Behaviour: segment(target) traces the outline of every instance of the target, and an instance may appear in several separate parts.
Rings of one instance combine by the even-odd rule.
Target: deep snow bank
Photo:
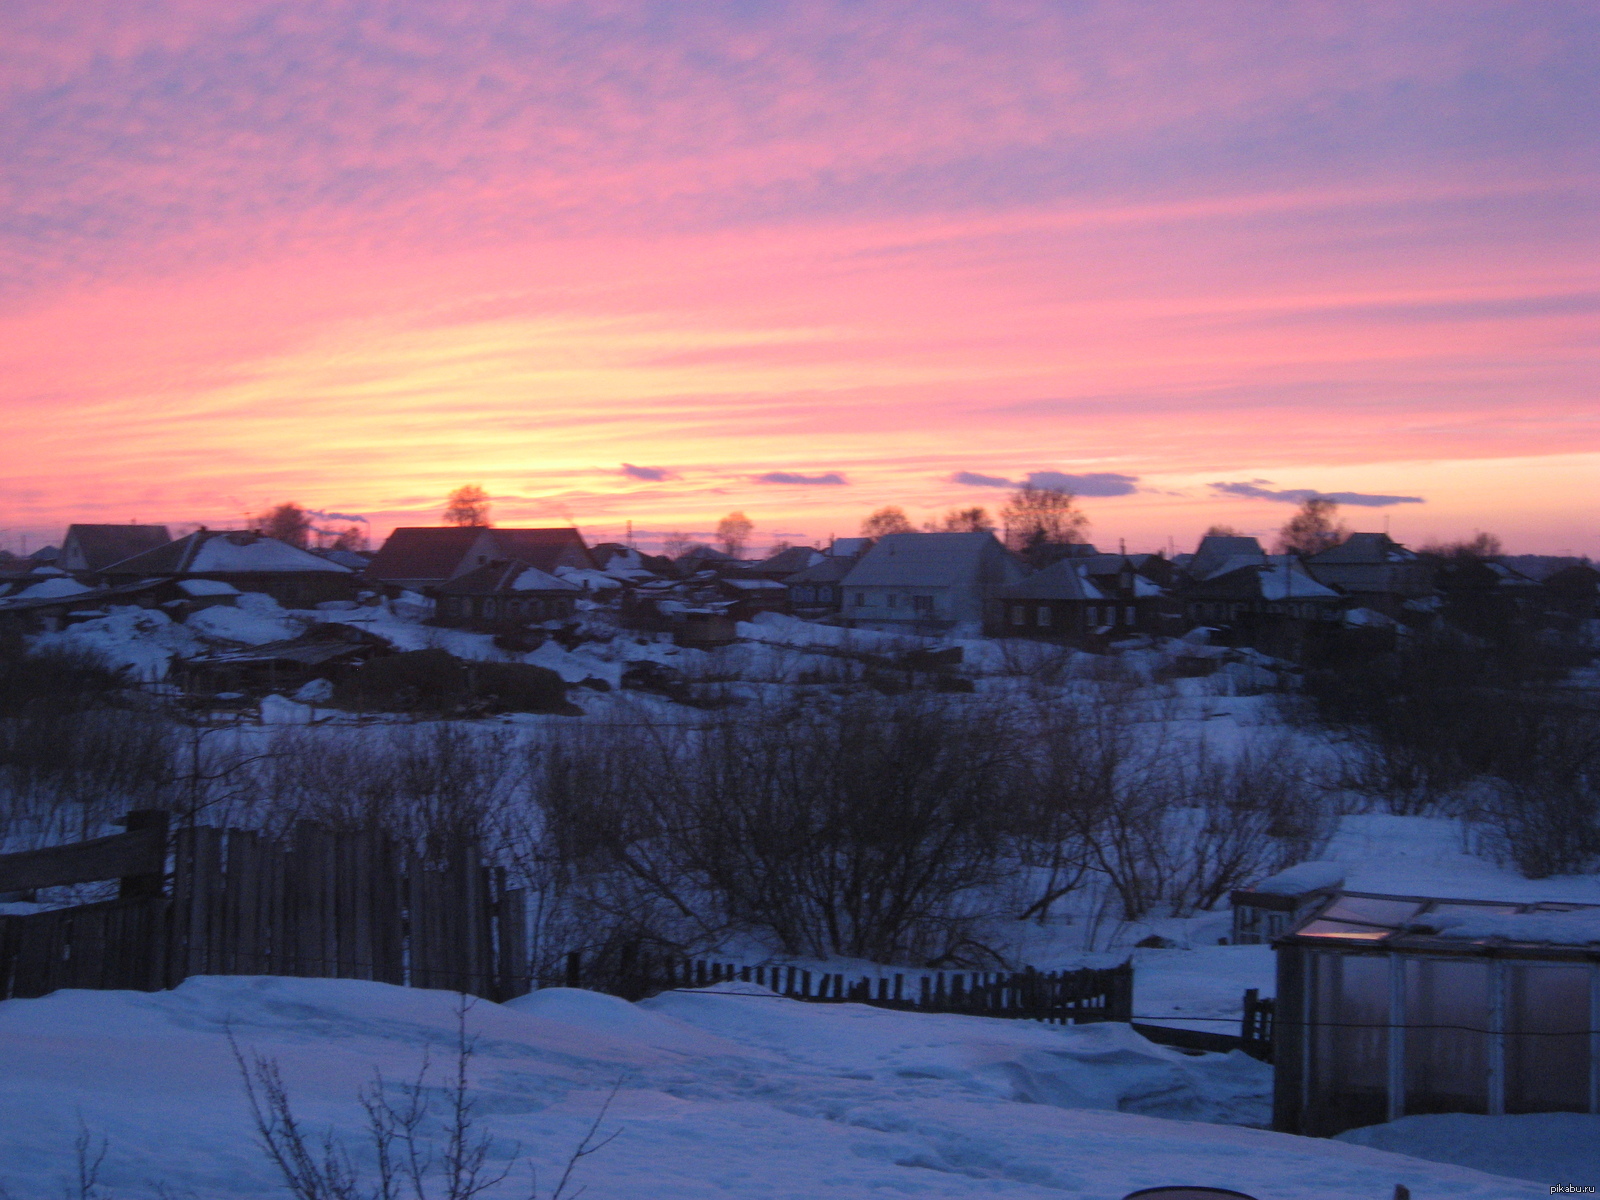
[[[1543,1194],[1535,1185],[1335,1142],[1292,1138],[1251,1129],[1111,1111],[1113,1104],[1193,1115],[1245,1103],[1262,1082],[1254,1066],[1219,1057],[1186,1060],[1110,1027],[1061,1030],[979,1018],[886,1013],[851,1005],[805,1005],[766,995],[674,992],[636,1006],[592,993],[552,990],[504,1006],[479,1002],[467,1018],[479,1045],[472,1067],[472,1097],[505,1153],[519,1141],[549,1183],[615,1083],[623,1081],[605,1128],[621,1135],[584,1166],[590,1200],[906,1196],[1118,1199],[1135,1188],[1182,1180],[1237,1188],[1267,1200],[1373,1200],[1405,1182],[1416,1197],[1506,1200]],[[18,1198],[60,1195],[79,1119],[110,1142],[103,1182],[122,1200],[191,1194],[213,1200],[283,1194],[253,1146],[226,1035],[278,1059],[301,1116],[318,1134],[329,1125],[353,1144],[360,1125],[355,1092],[379,1067],[392,1082],[413,1075],[426,1048],[439,1075],[450,1059],[455,1023],[453,995],[351,981],[201,977],[167,993],[75,992],[0,1004],[0,1181]],[[526,1196],[526,1174],[501,1192]]]

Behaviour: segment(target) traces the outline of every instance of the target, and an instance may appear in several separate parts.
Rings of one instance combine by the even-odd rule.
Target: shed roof
[[[1515,903],[1338,891],[1286,937],[1301,944],[1410,950],[1438,953],[1483,953],[1492,951],[1557,950],[1592,953],[1600,943],[1600,906],[1550,902]]]

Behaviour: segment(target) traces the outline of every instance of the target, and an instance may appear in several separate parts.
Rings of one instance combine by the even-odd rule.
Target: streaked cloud
[[[1291,489],[1273,490],[1258,485],[1269,481],[1259,480],[1251,483],[1236,482],[1232,483],[1223,482],[1211,483],[1209,487],[1219,494],[1294,504],[1300,504],[1311,498],[1327,499],[1343,505],[1367,507],[1386,507],[1404,504],[1425,504],[1423,497],[1374,494],[1351,492],[1328,492],[1312,489]]]
[[[792,485],[847,485],[846,477],[837,472],[829,472],[813,475],[784,471],[772,471],[754,477],[756,482],[767,484]]]
[[[950,482],[963,486],[972,487],[1013,488],[1018,485],[1013,480],[1003,477],[993,476],[967,471],[958,471],[949,476]]]
[[[669,469],[658,467],[641,466],[629,463],[623,463],[621,467],[621,473],[625,476],[632,479],[649,482],[662,482],[681,478]]]
[[[509,0],[397,6],[377,0],[141,0],[115,5],[12,4],[0,11],[0,409],[16,453],[0,461],[8,527],[56,536],[68,519],[229,520],[284,497],[368,514],[376,538],[397,521],[433,520],[451,486],[482,479],[505,521],[565,509],[582,523],[702,529],[731,507],[813,538],[855,529],[864,510],[890,503],[935,516],[971,490],[1047,478],[1095,499],[1096,536],[1182,536],[1257,498],[1206,488],[1207,480],[1338,478],[1356,496],[1439,521],[1438,536],[1515,527],[1554,550],[1600,553],[1581,469],[1558,505],[1545,503],[1538,464],[1600,451],[1592,252],[1600,126],[1571,118],[1600,104],[1587,1],[1164,5],[1160,22],[1117,0],[969,5],[675,3],[541,5]],[[828,463],[828,470],[754,472],[735,463]],[[1429,498],[1380,495],[1397,479]]]

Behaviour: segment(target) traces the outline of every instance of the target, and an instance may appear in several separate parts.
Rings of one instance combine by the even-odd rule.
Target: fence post
[[[119,898],[135,898],[158,897],[164,894],[165,874],[164,869],[152,874],[121,877],[119,888]],[[148,830],[160,831],[154,835],[165,841],[169,822],[169,814],[164,810],[147,809],[131,811],[119,822],[129,833]]]
[[[580,952],[572,951],[566,955],[565,972],[565,986],[569,988],[580,988]]]

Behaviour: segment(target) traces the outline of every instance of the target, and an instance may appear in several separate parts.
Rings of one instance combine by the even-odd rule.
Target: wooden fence
[[[817,1002],[851,1002],[892,1009],[1024,1019],[1063,1024],[1097,1021],[1128,1021],[1132,1012],[1133,971],[1130,962],[1114,968],[1048,972],[945,972],[850,976],[780,965],[753,966],[712,961],[630,955],[609,970],[585,972],[578,954],[568,954],[562,983],[636,999],[670,989],[690,989],[737,981],[757,984],[788,998]]]
[[[0,998],[39,996],[63,987],[159,990],[200,974],[259,974],[362,979],[467,992],[493,999],[509,998],[529,991],[524,893],[508,886],[503,869],[487,866],[476,846],[464,844],[436,860],[426,859],[374,831],[343,832],[301,822],[281,843],[247,830],[184,826],[168,834],[166,813],[131,814],[128,833],[70,846],[0,857],[0,893],[121,878],[117,899],[0,919]]]

